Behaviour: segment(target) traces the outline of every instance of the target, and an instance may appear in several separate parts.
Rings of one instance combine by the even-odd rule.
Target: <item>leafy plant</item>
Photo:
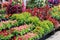
[[[53,18],[58,19],[56,20],[60,20],[60,8],[59,10],[60,7],[58,6],[54,6],[56,7],[52,8],[51,14]]]
[[[26,12],[25,12],[21,14],[13,14],[10,18],[13,20],[17,20],[19,24],[19,25],[24,24],[31,15],[30,13]]]
[[[31,32],[38,34],[38,36],[41,38],[44,34],[45,36],[44,32],[44,29],[42,27],[38,27],[38,26]]]
[[[33,23],[31,24],[37,25],[38,23],[39,22],[40,22],[39,18],[35,16],[31,16],[33,17],[29,17],[26,22],[28,23],[26,24]]]
[[[17,21],[13,20],[15,21],[9,21],[11,20],[7,21],[0,22],[1,26],[0,27],[0,31],[4,29],[9,29],[14,26],[18,26],[18,25]]]
[[[45,20],[49,18],[47,17],[50,17],[49,11],[51,11],[50,7],[47,5],[46,6],[38,8],[36,7],[31,10],[32,9],[26,9],[26,11],[31,13],[33,17],[34,16],[36,16],[40,18],[38,19]]]
[[[17,27],[11,29],[13,34],[16,35],[20,34],[21,36],[28,32],[33,30],[35,27],[36,26],[34,26],[30,24],[31,25],[24,25]]]
[[[43,32],[46,34],[50,32],[50,28],[49,27],[45,22],[41,22],[40,26],[43,28],[44,28],[45,31]]]
[[[18,13],[22,12],[22,7],[19,5],[17,4],[13,5],[15,4],[11,5],[13,4],[9,4],[6,9],[7,10],[7,14],[11,14]]]
[[[12,39],[19,40],[35,40],[41,38],[44,34],[44,29],[41,27],[36,27],[34,30],[28,33],[21,36],[17,36]]]
[[[48,0],[43,1],[45,0],[29,0],[29,2],[27,4],[27,8],[31,8],[38,7],[38,8],[42,7],[46,5],[46,1]]]
[[[0,39],[3,40],[8,40],[12,37],[14,36],[8,31],[6,30],[2,30],[4,31],[0,31]]]
[[[51,32],[54,28],[54,26],[52,22],[47,20],[45,20],[44,23],[46,23],[49,27]]]
[[[5,14],[0,14],[0,20],[1,20],[5,19],[3,20],[7,19],[5,18]]]
[[[4,9],[0,9],[0,14],[5,14],[6,12],[6,10]]]

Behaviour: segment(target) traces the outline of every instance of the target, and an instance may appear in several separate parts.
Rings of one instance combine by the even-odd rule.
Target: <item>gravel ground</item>
[[[55,34],[45,40],[60,40],[60,31],[57,31]]]

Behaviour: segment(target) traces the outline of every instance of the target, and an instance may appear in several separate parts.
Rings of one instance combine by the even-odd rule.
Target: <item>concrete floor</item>
[[[60,40],[60,31],[57,31],[55,34],[45,40]]]

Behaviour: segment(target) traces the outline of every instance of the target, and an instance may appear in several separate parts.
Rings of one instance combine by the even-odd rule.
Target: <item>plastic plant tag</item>
[[[23,8],[22,9],[23,13],[26,9],[26,0],[23,0],[22,5]]]

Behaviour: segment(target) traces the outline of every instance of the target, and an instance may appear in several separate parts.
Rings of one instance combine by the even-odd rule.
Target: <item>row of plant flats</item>
[[[52,4],[59,4],[60,2],[60,0],[48,0],[48,2],[50,2]]]

